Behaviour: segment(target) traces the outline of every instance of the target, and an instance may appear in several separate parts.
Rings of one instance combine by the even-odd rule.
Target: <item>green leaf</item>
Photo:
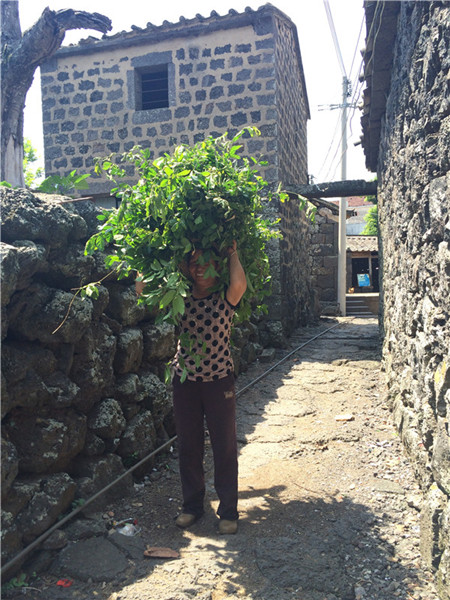
[[[172,364],[168,363],[165,368],[164,375],[164,381],[166,385],[169,385],[171,382],[171,376],[172,374],[171,365]]]
[[[185,309],[185,305],[184,298],[180,295],[176,295],[173,300],[173,309],[175,314],[179,314],[180,315],[184,313]]]
[[[219,275],[219,274],[214,267],[214,266],[212,263],[205,271],[204,276],[205,278],[214,277],[218,277]]]
[[[164,308],[171,303],[176,293],[176,291],[174,290],[170,290],[166,292],[161,300],[159,305],[161,309]]]

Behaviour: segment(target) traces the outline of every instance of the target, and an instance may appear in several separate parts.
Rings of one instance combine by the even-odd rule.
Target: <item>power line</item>
[[[355,81],[352,86],[347,76],[344,63],[329,3],[329,0],[323,0],[338,61],[345,81],[347,81],[347,87],[348,95],[350,95],[350,89],[354,90],[353,96],[350,102],[347,101],[347,97],[343,98],[342,104],[335,104],[319,106],[319,110],[331,110],[341,108],[345,114],[347,108],[353,109],[351,115],[344,114],[342,118],[345,120],[345,126],[352,121],[354,114],[354,109],[356,108],[355,99],[359,97],[360,89],[359,91],[357,81],[361,69],[362,61],[357,73]],[[365,19],[363,15],[351,63],[350,74],[352,73],[363,29]],[[319,175],[324,169],[331,151],[336,141],[337,130],[338,124],[335,129],[326,155],[320,168]],[[339,146],[335,152],[328,168],[327,177],[333,167],[334,162],[339,150]],[[344,152],[342,150],[338,164],[335,168],[342,163],[344,156]],[[343,142],[344,134],[341,130],[341,135],[339,141],[339,145]]]
[[[320,175],[325,167],[328,158],[332,149],[338,129],[340,122],[340,116],[338,115],[335,128],[328,149],[327,153],[324,159],[317,175],[317,176],[320,182]],[[326,180],[325,176],[322,180]]]
[[[335,48],[336,53],[341,70],[343,77],[346,77],[346,73],[344,63],[341,52],[333,20],[329,4],[329,0],[323,0],[325,9],[331,32]]]
[[[351,75],[355,61],[356,56],[357,54],[362,33],[365,20],[365,16],[364,13],[361,22],[360,28],[354,52],[350,69],[350,73],[349,75],[351,78]],[[358,76],[359,74],[360,68],[359,70],[358,68]]]
[[[341,162],[341,179],[345,181],[347,173],[347,120],[348,122],[347,108],[353,106],[347,101],[351,95],[351,82],[347,76],[338,40],[333,21],[329,4],[329,0],[323,0],[335,48],[336,53],[343,77],[342,86],[342,106],[338,105],[333,108],[342,108],[341,117],[341,139],[342,145]],[[347,202],[346,198],[341,198],[339,205],[339,222],[338,245],[338,261],[337,302],[340,314],[346,317],[346,208]]]

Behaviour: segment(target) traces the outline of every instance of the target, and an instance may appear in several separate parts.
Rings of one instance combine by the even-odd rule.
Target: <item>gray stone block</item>
[[[115,546],[112,542],[107,539],[101,537],[82,540],[68,546],[60,552],[56,561],[52,566],[51,571],[57,576],[63,575],[79,579],[85,581],[92,579],[96,581],[108,581],[124,571],[128,568],[128,561],[124,553]],[[96,569],[91,569],[94,562]]]

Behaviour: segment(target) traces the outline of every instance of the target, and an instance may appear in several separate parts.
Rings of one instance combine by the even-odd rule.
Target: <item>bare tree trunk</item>
[[[69,9],[54,11],[46,8],[37,22],[22,35],[20,25],[18,4],[17,0],[2,0],[1,5],[1,167],[0,180],[8,181],[14,186],[24,187],[23,160],[23,117],[26,95],[32,83],[36,69],[60,48],[66,31],[72,29],[93,29],[105,33],[111,29],[111,22],[109,18],[99,14]]]

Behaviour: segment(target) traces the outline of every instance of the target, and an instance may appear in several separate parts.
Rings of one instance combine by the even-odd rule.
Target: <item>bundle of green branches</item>
[[[151,161],[149,150],[136,147],[115,163],[111,158],[98,161],[97,168],[102,170],[115,182],[125,176],[124,162],[133,162],[139,174],[139,182],[134,185],[121,184],[112,191],[121,198],[120,208],[113,211],[106,211],[98,218],[104,221],[98,232],[87,242],[86,253],[92,253],[98,250],[112,249],[107,259],[108,265],[117,269],[121,278],[137,272],[145,285],[141,300],[163,320],[176,324],[184,310],[184,300],[189,292],[190,282],[184,266],[191,251],[201,248],[205,260],[215,259],[216,268],[211,266],[206,275],[218,275],[217,289],[223,294],[229,282],[226,250],[236,240],[240,258],[247,277],[247,291],[240,303],[236,316],[237,320],[248,319],[252,310],[264,310],[263,298],[270,292],[270,275],[266,244],[271,239],[280,236],[275,223],[262,217],[262,201],[272,199],[266,182],[258,173],[258,166],[264,163],[240,155],[240,138],[246,132],[251,135],[260,135],[256,128],[245,128],[229,141],[227,134],[217,138],[210,137],[191,147],[179,146],[172,153]],[[277,197],[284,201],[285,195],[278,192]]]

